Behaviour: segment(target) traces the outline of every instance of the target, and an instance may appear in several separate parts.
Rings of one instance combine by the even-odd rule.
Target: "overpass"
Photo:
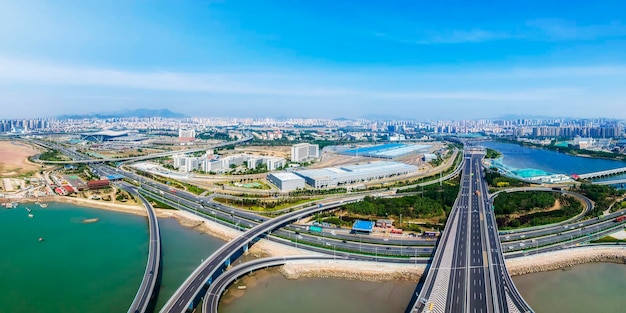
[[[233,268],[226,272],[217,279],[209,286],[204,299],[202,312],[207,313],[217,313],[220,298],[222,294],[231,283],[237,279],[254,271],[266,268],[285,265],[285,264],[299,262],[328,261],[335,259],[331,256],[287,256],[285,257],[277,257],[257,259],[252,261],[241,264]],[[337,262],[346,261],[345,259],[336,259],[332,262]]]
[[[210,283],[222,273],[217,270],[230,266],[232,258],[238,253],[246,252],[249,245],[259,238],[260,236],[294,220],[322,211],[336,208],[346,203],[360,200],[364,197],[362,196],[349,200],[333,202],[329,204],[309,207],[298,211],[292,212],[270,220],[266,221],[251,228],[240,236],[230,241],[221,247],[202,263],[185,281],[172,296],[161,310],[161,312],[184,312],[192,309],[198,304],[206,285]]]
[[[525,192],[531,191],[554,192],[573,197],[578,199],[582,201],[585,205],[585,209],[579,214],[569,219],[556,223],[538,226],[524,228],[515,232],[529,232],[534,231],[539,229],[552,228],[569,223],[582,219],[585,215],[593,210],[595,206],[592,200],[587,197],[577,193],[562,189],[563,188],[557,187],[552,188],[546,187],[517,187],[513,188],[501,190],[489,195],[489,201],[493,203],[493,202],[498,195],[502,193]]]
[[[592,184],[599,185],[621,185],[626,184],[626,179],[616,179],[618,180],[600,181],[596,181],[592,182]]]
[[[464,156],[465,161],[461,178],[461,187],[444,232],[439,242],[422,288],[419,294],[413,297],[408,312],[530,312],[531,310],[521,297],[512,282],[505,265],[494,216],[487,193],[488,189],[481,169],[482,152],[471,151]]]
[[[154,209],[148,201],[132,187],[124,183],[119,186],[126,191],[138,197],[142,202],[146,208],[148,214],[149,230],[149,246],[148,259],[143,278],[137,293],[127,313],[141,313],[146,312],[151,305],[152,300],[155,298],[155,288],[157,288],[157,283],[160,277],[161,259],[161,251],[160,232],[157,218]]]
[[[618,168],[614,169],[595,172],[584,174],[577,175],[578,178],[582,180],[597,178],[602,177],[615,175],[623,173],[626,173],[626,167],[621,167],[623,168]]]

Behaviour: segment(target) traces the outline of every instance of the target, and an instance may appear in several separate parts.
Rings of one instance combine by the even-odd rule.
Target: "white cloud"
[[[601,38],[620,37],[626,36],[626,25],[625,25],[618,21],[614,21],[607,24],[585,25],[577,25],[575,22],[557,19],[538,19],[525,22],[527,26],[532,29],[536,29],[540,31],[539,36],[541,37],[545,36],[554,40],[592,40]]]
[[[249,95],[257,95],[283,97],[324,97],[363,98],[409,100],[413,99],[464,100],[486,100],[513,101],[551,99],[556,95],[571,94],[578,91],[570,88],[545,88],[522,90],[511,92],[470,89],[466,90],[449,86],[438,88],[427,86],[420,88],[406,87],[399,89],[388,88],[384,89],[366,86],[357,86],[349,83],[338,87],[336,83],[320,84],[319,81],[333,81],[335,74],[318,72],[307,81],[307,74],[247,73],[189,73],[156,71],[152,72],[129,71],[113,69],[60,65],[35,61],[4,58],[0,57],[0,84],[14,83],[37,85],[85,86],[162,91],[195,92],[218,94]],[[376,76],[369,80],[378,81],[381,77]],[[390,76],[389,79],[403,79]]]

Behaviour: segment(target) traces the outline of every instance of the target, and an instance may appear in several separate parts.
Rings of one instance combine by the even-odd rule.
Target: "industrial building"
[[[351,233],[358,234],[371,234],[373,231],[374,226],[375,222],[371,221],[360,220],[356,220],[353,225],[352,230],[351,228]]]
[[[296,171],[294,173],[302,177],[307,184],[315,188],[337,187],[338,186],[351,184],[364,181],[374,180],[417,172],[418,167],[398,162],[386,161],[377,161],[360,164],[319,169]]]
[[[305,180],[301,177],[292,173],[286,172],[282,172],[280,173],[271,173],[267,175],[267,180],[273,184],[277,187],[282,191],[290,191],[298,189],[303,189],[305,186]]]
[[[319,158],[320,154],[319,149],[319,145],[305,143],[301,143],[292,146],[291,155],[291,162],[301,162],[313,159]]]
[[[432,146],[428,145],[398,144],[394,143],[395,144],[388,144],[378,145],[366,147],[359,147],[341,152],[341,154],[353,156],[358,156],[389,159],[394,159],[413,154],[426,151]]]

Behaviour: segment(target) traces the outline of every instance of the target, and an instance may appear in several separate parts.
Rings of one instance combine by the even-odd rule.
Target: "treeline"
[[[489,186],[496,187],[523,187],[528,186],[531,184],[516,179],[503,176],[494,170],[486,171],[485,178]]]
[[[486,153],[485,158],[490,159],[495,159],[501,157],[502,155],[500,152],[494,149],[488,148],[486,148]]]
[[[327,195],[330,194],[344,193],[348,192],[346,188],[334,188],[330,189],[299,189],[292,191],[291,191],[287,194],[292,197],[301,196]]]
[[[513,228],[533,226],[544,225],[558,223],[573,217],[580,213],[583,208],[581,203],[573,197],[565,195],[562,195],[557,198],[562,208],[557,210],[538,212],[522,215],[515,218],[511,218],[505,215],[501,215],[496,218],[499,227],[506,228]]]
[[[307,199],[289,198],[282,198],[269,200],[244,198],[236,200],[233,199],[216,197],[214,201],[226,204],[231,204],[243,207],[243,208],[262,207],[266,209],[271,209],[287,204],[292,204],[294,205],[300,203],[307,202]]]
[[[64,156],[57,150],[49,150],[40,154],[39,157],[40,160],[49,161],[61,161],[65,160]]]
[[[416,196],[408,196],[399,198],[381,198],[365,197],[362,201],[355,203],[347,204],[343,207],[349,212],[355,214],[381,217],[390,216],[398,216],[418,218],[428,218],[445,214],[444,206],[437,201],[426,197]]]
[[[552,193],[535,191],[528,191],[530,192],[510,193],[502,193],[494,200],[494,212],[496,215],[505,214],[512,214],[521,211],[528,211],[535,208],[544,209],[550,208],[555,204],[556,198]]]

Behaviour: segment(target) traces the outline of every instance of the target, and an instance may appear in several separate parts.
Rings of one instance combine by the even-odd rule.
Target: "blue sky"
[[[0,1],[0,118],[52,116],[69,113],[107,112],[137,108],[164,108],[194,116],[277,117],[359,117],[371,114],[388,115],[416,119],[454,119],[494,117],[506,114],[523,114],[586,117],[626,117],[626,1],[589,1],[585,3],[566,1],[305,1],[4,1]]]

